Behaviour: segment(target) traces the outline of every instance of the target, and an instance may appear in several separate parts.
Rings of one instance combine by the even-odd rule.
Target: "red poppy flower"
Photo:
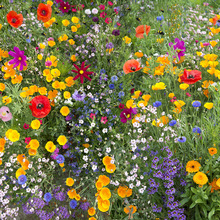
[[[180,75],[181,82],[183,82],[187,84],[193,84],[198,81],[202,79],[201,74],[201,72],[197,70],[194,70],[190,71],[184,70],[184,73],[181,77]]]
[[[73,64],[74,66],[77,70],[73,70],[71,71],[78,74],[72,79],[74,80],[78,79],[80,76],[80,81],[83,85],[84,78],[88,79],[90,82],[91,80],[92,79],[87,76],[93,74],[93,72],[90,72],[86,71],[91,65],[91,64],[85,67],[85,65],[84,67],[85,62],[82,62],[80,69],[76,64]]]
[[[7,15],[7,20],[8,22],[12,27],[17,28],[22,25],[23,21],[23,16],[22,14],[18,14],[14,11],[10,11]]]
[[[125,74],[127,74],[131,72],[135,72],[140,70],[141,69],[140,64],[137,60],[131,59],[133,60],[129,60],[126,62],[125,63],[123,67],[123,72],[124,70]]]
[[[144,38],[144,34],[145,32],[147,36],[150,31],[150,28],[152,27],[145,25],[141,25],[137,27],[136,30],[136,35],[134,35],[138,38]]]
[[[47,116],[50,112],[51,108],[49,99],[46,96],[40,95],[35,97],[29,102],[33,105],[30,105],[29,107],[32,112],[32,115],[37,118],[43,118]]]
[[[52,13],[52,9],[50,5],[48,3],[47,5],[42,3],[41,2],[38,6],[37,13],[37,18],[38,20],[42,20],[44,23],[50,20]]]

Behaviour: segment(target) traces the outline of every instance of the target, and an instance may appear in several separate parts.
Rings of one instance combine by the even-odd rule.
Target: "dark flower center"
[[[129,68],[133,71],[135,71],[137,69],[134,67]]]
[[[12,23],[16,23],[16,19],[14,17],[12,20]]]
[[[194,170],[195,166],[193,164],[191,168],[193,168]]]
[[[41,110],[44,106],[42,103],[39,103],[36,108]]]
[[[189,79],[194,79],[194,76],[193,75],[189,75],[188,78]]]
[[[46,15],[46,11],[44,10],[42,10],[41,13],[42,15]]]

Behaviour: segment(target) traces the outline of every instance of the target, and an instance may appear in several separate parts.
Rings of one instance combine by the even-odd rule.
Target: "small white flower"
[[[94,8],[93,7],[92,12],[93,14],[97,14],[98,13],[98,9]]]
[[[88,153],[89,152],[88,148],[85,148],[84,151],[84,153]]]
[[[91,14],[91,10],[90,9],[86,9],[85,12],[85,14],[90,15]]]

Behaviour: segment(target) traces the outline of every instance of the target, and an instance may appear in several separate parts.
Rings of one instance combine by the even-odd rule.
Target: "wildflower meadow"
[[[95,220],[220,220],[220,45],[220,0],[78,0],[2,0],[0,6],[0,220],[57,220],[62,219]]]

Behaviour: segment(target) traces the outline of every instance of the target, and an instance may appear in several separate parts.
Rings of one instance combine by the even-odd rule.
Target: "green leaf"
[[[208,215],[208,219],[211,220],[211,219],[215,212],[215,207],[213,207],[211,211],[210,211]]]
[[[199,203],[205,203],[201,200],[203,199],[198,199],[194,202],[198,204]]]
[[[180,201],[180,205],[182,206],[187,203],[190,199],[191,198],[184,198],[184,199]]]
[[[195,216],[196,218],[194,219],[198,220],[202,220],[202,218],[201,218],[198,206],[197,206],[195,210]]]
[[[195,194],[197,194],[197,190],[195,188],[191,187],[191,191]]]
[[[191,208],[195,207],[196,203],[194,201],[190,206],[189,208],[191,209]]]

